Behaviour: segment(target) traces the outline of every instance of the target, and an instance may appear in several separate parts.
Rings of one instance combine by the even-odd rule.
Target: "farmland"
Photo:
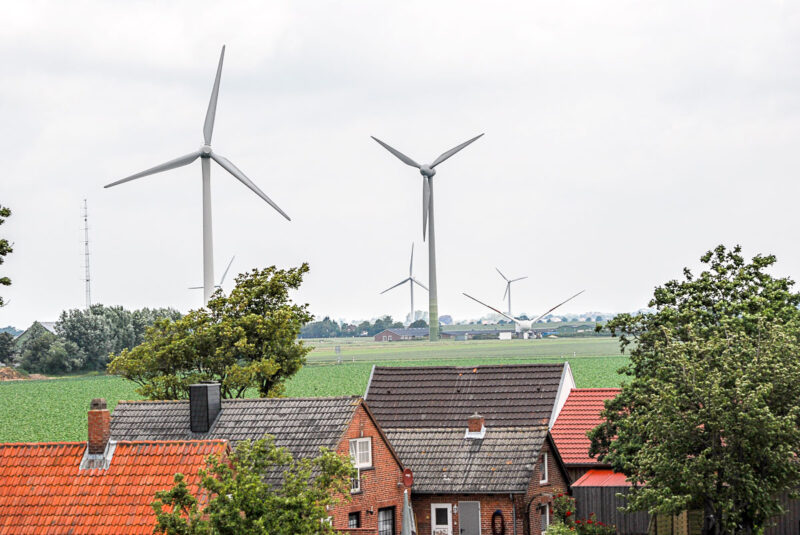
[[[404,366],[435,365],[473,365],[569,361],[578,387],[605,387],[618,386],[621,379],[615,372],[628,360],[619,354],[618,341],[608,338],[570,338],[572,339],[450,342],[431,343],[423,342],[376,343],[371,340],[338,339],[308,341],[316,349],[309,355],[308,364],[287,383],[287,395],[305,397],[351,395],[363,395],[372,365]],[[0,384],[0,442],[86,440],[86,413],[90,400],[95,397],[105,397],[112,411],[118,400],[138,399],[134,384],[117,377],[96,376],[46,380],[5,382]],[[340,346],[340,354],[336,355],[335,346]],[[343,363],[335,364],[340,356]]]

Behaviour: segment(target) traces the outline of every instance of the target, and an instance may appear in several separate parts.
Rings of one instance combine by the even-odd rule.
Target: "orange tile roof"
[[[171,441],[118,442],[108,469],[79,469],[86,447],[86,442],[0,444],[0,535],[44,533],[63,534],[152,534],[156,522],[151,504],[157,491],[172,488],[174,473],[182,472],[193,493],[197,489],[198,469],[204,466],[208,455],[225,453],[228,442],[221,440]]]
[[[621,389],[610,389],[572,389],[551,431],[553,439],[565,465],[582,465],[599,464],[596,458],[591,458],[588,454],[590,443],[586,433],[601,422],[600,413],[604,407],[604,400],[616,397]]]

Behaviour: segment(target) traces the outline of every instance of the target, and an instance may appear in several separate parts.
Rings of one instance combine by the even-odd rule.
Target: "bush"
[[[557,521],[550,525],[546,531],[546,535],[576,535],[575,527],[570,527],[561,522]]]

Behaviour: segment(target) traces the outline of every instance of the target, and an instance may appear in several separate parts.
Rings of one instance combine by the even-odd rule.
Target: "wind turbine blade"
[[[408,165],[419,169],[420,165],[413,160],[382,141],[375,137],[371,135],[372,139],[373,139],[394,155],[403,162]]]
[[[221,287],[224,282],[226,276],[235,258],[235,254],[231,259],[223,274],[217,287]]]
[[[409,276],[412,277],[413,277],[413,258],[414,248],[414,244],[412,241],[411,257],[409,271]]]
[[[510,282],[507,282],[505,290],[503,297],[503,299],[504,301],[508,293],[510,286]]]
[[[506,318],[515,323],[519,323],[515,318],[511,317],[497,309],[465,293],[462,294],[467,297],[490,309]]]
[[[427,225],[428,213],[430,205],[430,185],[427,178],[423,176],[423,241],[425,241],[427,233]]]
[[[412,278],[412,282],[415,283],[427,291],[429,291],[428,287],[427,287],[418,281],[416,279]]]
[[[213,159],[221,166],[260,197],[288,220],[291,221],[291,218],[276,204],[253,183],[245,174],[226,158],[216,153],[212,152],[210,157]]]
[[[215,119],[221,74],[225,50],[225,45],[223,45],[219,60],[218,67],[206,116],[203,131],[205,144],[208,145],[211,143]]]
[[[190,287],[187,289],[194,290],[199,289],[203,289],[203,286],[197,286],[195,287]]]
[[[396,284],[380,293],[381,295],[395,288],[404,284],[410,280],[412,280],[411,278],[407,278],[402,281]]]
[[[446,160],[484,135],[483,133],[449,150],[439,156],[430,167],[433,168]]]
[[[581,294],[585,292],[585,290],[583,290],[570,297],[566,300],[560,303],[549,310],[532,321],[532,324],[534,324],[547,315],[561,306],[565,304]]]
[[[104,186],[104,188],[108,188],[146,176],[162,172],[187,165],[196,160],[200,155],[199,151],[194,152],[159,165]]]
[[[508,282],[508,278],[498,269],[500,268],[496,268],[496,271],[500,274],[502,278]]]
[[[518,281],[523,280],[528,278],[528,276],[523,276],[509,281],[509,283],[512,283]]]

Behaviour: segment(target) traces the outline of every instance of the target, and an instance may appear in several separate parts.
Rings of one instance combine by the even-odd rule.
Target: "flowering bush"
[[[546,531],[546,535],[576,535],[575,526],[570,527],[561,522],[557,521],[550,525]]]
[[[573,526],[575,518],[575,500],[570,496],[562,493],[558,493],[553,500],[553,514],[556,521],[559,521],[567,526]]]
[[[578,535],[616,535],[616,530],[615,526],[610,526],[596,520],[595,514],[591,513],[588,519],[582,520],[575,520],[575,530]]]

